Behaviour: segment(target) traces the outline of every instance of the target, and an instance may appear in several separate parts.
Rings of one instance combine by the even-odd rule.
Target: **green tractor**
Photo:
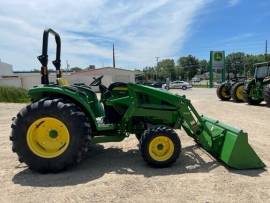
[[[262,63],[258,63],[254,64],[255,71],[254,78],[251,79],[246,81],[244,88],[244,94],[245,100],[248,104],[253,105],[258,105],[263,101],[265,101],[267,106],[270,107],[270,66],[269,68],[270,62],[264,62]]]
[[[238,169],[244,169],[261,168],[265,166],[248,142],[248,135],[243,131],[204,116],[199,115],[189,100],[184,96],[175,95],[163,90],[132,83],[112,83],[108,88],[102,84],[102,76],[94,79],[90,86],[82,84],[69,84],[62,77],[60,66],[61,62],[60,58],[61,42],[59,35],[53,29],[44,30],[42,55],[38,57],[42,65],[41,72],[41,85],[33,87],[29,92],[32,102],[18,113],[11,126],[12,130],[10,138],[12,142],[12,149],[19,156],[19,161],[27,164],[30,169],[41,173],[58,172],[63,170],[80,162],[84,157],[89,148],[93,144],[109,142],[119,142],[131,135],[135,135],[139,140],[139,146],[142,157],[149,165],[156,167],[168,167],[176,161],[181,151],[181,143],[179,137],[174,129],[182,129],[202,147],[214,157],[230,167]],[[54,35],[57,44],[56,59],[53,63],[56,68],[56,83],[50,83],[47,70],[48,58],[47,52],[49,34]],[[92,90],[91,86],[99,86],[102,99],[98,100],[96,93]]]
[[[233,71],[232,71],[234,75],[233,78],[230,78],[230,74],[228,70],[227,76],[227,80],[221,84],[217,87],[216,93],[219,99],[223,101],[228,101],[231,99],[235,102],[244,102],[244,97],[243,93],[244,87],[244,81],[246,80],[246,76],[241,77],[237,76],[236,65],[245,67],[244,68],[244,73],[246,73],[246,64],[245,64],[241,62],[237,63],[233,63],[232,65],[233,67]]]

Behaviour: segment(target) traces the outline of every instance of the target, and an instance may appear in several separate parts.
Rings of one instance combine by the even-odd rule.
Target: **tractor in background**
[[[231,99],[235,102],[244,102],[243,89],[244,91],[244,82],[246,79],[246,64],[241,62],[237,62],[239,63],[232,63],[232,67],[233,67],[231,72],[233,73],[233,77],[231,79],[230,75],[230,71],[227,72],[227,80],[219,85],[217,88],[216,93],[219,99],[223,101],[228,101]],[[236,66],[240,67],[242,66],[243,67],[243,71],[245,76],[241,77],[238,76]]]
[[[92,144],[111,142],[119,142],[134,134],[139,140],[139,146],[142,157],[148,164],[154,167],[167,167],[174,163],[180,155],[181,149],[180,138],[174,129],[182,129],[200,146],[227,166],[237,169],[245,169],[264,168],[264,164],[248,142],[248,134],[244,131],[199,114],[190,101],[184,96],[176,95],[164,90],[132,83],[113,83],[107,88],[102,82],[102,76],[96,77],[90,85],[84,84],[69,84],[62,76],[60,66],[61,40],[59,34],[52,29],[44,30],[43,37],[42,55],[38,57],[42,65],[41,70],[41,85],[34,87],[28,91],[32,102],[22,109],[12,121],[10,139],[12,143],[12,149],[18,156],[19,161],[26,163],[31,170],[43,173],[59,172],[77,164],[85,157],[86,153]],[[56,69],[56,83],[49,82],[48,71],[48,37],[50,33],[55,37],[56,45],[56,58],[53,62]],[[101,96],[100,101],[92,88],[94,86],[98,86]]]
[[[246,81],[244,87],[244,97],[246,102],[251,105],[258,105],[263,101],[265,101],[267,106],[270,107],[270,61],[267,62],[259,63],[254,64],[255,71],[254,76],[252,79]]]

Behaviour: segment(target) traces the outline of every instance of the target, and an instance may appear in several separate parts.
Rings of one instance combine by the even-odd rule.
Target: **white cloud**
[[[121,66],[138,66],[153,65],[155,61],[155,56],[171,56],[181,49],[183,42],[189,35],[191,25],[194,19],[200,11],[210,0],[180,0],[182,1],[168,0],[144,1],[145,0],[130,1],[120,0],[116,1],[104,0],[60,0],[56,1],[52,0],[43,1],[39,0],[30,0],[26,1],[16,0],[1,1],[0,6],[0,23],[1,27],[0,38],[0,57],[5,61],[13,64],[17,70],[23,68],[30,69],[39,66],[36,56],[40,54],[42,33],[44,28],[50,27],[59,32],[62,38],[62,59],[63,63],[68,59],[72,66],[85,66],[89,64],[95,64],[100,67],[103,62],[106,66],[111,64],[111,44],[115,41],[116,47],[117,64]],[[54,53],[54,45],[50,41],[50,51]],[[54,55],[50,56],[53,60]]]
[[[238,4],[239,2],[240,4],[240,0],[228,0],[229,6],[233,7],[234,6]]]

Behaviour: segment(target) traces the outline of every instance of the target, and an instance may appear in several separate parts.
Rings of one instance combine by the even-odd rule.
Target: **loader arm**
[[[122,123],[123,129],[129,129],[131,124],[131,118],[138,117],[154,122],[158,122],[155,124],[162,124],[170,126],[174,128],[183,128],[189,136],[193,138],[198,144],[218,160],[220,160],[230,167],[238,169],[244,169],[261,168],[265,166],[261,160],[249,144],[248,141],[248,134],[242,130],[233,127],[225,124],[217,120],[215,120],[199,114],[189,100],[184,96],[175,95],[163,90],[159,90],[141,85],[133,84],[128,84],[129,96],[118,100],[111,101],[116,103],[120,102],[129,104],[129,107],[123,117]]]

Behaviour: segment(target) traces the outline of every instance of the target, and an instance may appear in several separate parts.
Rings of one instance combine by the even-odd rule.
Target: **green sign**
[[[210,54],[210,61],[209,78],[209,87],[214,87],[214,80],[217,81],[221,80],[223,83],[225,80],[225,52],[223,51],[211,51]]]
[[[211,59],[212,57],[211,64],[212,68],[216,70],[220,70],[224,68],[224,66],[225,52],[223,51],[211,51]]]
[[[222,61],[223,57],[223,53],[221,52],[215,52],[214,55],[214,60],[217,61]]]

